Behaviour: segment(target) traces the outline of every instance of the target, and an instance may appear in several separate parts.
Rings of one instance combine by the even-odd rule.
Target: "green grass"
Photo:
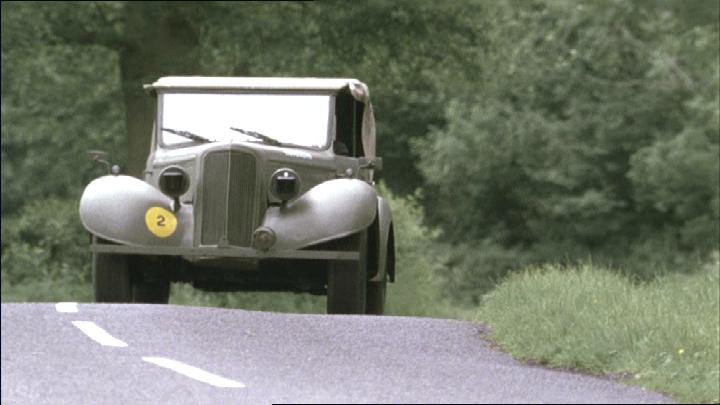
[[[93,302],[93,290],[91,284],[80,282],[74,278],[66,277],[59,277],[52,279],[27,279],[19,283],[11,283],[3,278],[1,290],[2,302],[57,302],[64,301],[87,302]]]
[[[173,283],[171,292],[170,304],[193,306],[235,308],[258,311],[267,311],[293,313],[323,313],[325,309],[325,297],[306,294],[258,292],[212,293],[194,289],[191,285],[182,283]]]
[[[677,274],[663,277],[648,283],[637,284],[617,273],[587,265],[574,268],[551,266],[531,269],[510,276],[482,301],[478,319],[491,325],[496,342],[516,358],[538,362],[549,366],[582,370],[596,374],[619,374],[628,376],[627,381],[657,391],[666,393],[683,402],[720,402],[720,263],[711,264],[691,275]]]

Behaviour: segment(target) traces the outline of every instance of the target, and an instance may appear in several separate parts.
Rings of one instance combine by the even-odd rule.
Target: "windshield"
[[[203,142],[261,142],[273,145],[296,146],[319,149],[328,147],[331,99],[331,95],[269,94],[190,93],[164,93],[162,97],[162,122],[160,127],[163,146],[170,146]]]

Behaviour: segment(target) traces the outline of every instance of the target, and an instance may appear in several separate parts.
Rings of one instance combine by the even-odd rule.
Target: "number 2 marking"
[[[160,238],[167,238],[174,234],[177,228],[178,224],[177,218],[175,217],[173,213],[161,207],[151,207],[146,211],[145,218],[145,223],[149,231],[154,235]]]

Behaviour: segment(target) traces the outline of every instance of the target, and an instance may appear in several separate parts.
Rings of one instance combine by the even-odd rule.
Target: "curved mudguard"
[[[394,252],[390,252],[389,249],[394,249],[394,240],[390,245],[391,239],[395,236],[390,233],[392,226],[392,213],[388,203],[383,197],[378,197],[377,201],[378,207],[378,255],[377,272],[370,281],[382,281],[387,274],[392,282],[394,279]],[[389,254],[392,255],[389,264],[387,259]]]
[[[364,230],[370,226],[375,218],[377,210],[377,195],[375,189],[364,181],[353,179],[337,179],[324,182],[312,188],[294,201],[280,207],[272,206],[267,209],[262,226],[271,229],[277,237],[273,248],[278,250],[297,249],[339,238]]]
[[[173,213],[171,208],[172,200],[154,187],[145,182],[133,177],[121,176],[103,176],[92,181],[85,189],[81,198],[79,211],[81,220],[85,228],[94,235],[118,243],[137,246],[192,246],[192,228],[193,220],[192,206],[185,205],[178,211]],[[176,217],[176,227],[173,233],[163,237],[159,237],[152,233],[146,221],[147,211],[154,207],[159,207],[169,212]]]

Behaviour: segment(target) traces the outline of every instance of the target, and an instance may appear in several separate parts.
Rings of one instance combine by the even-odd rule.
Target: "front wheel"
[[[367,266],[367,231],[363,231],[338,242],[337,250],[354,251],[359,252],[359,260],[355,261],[330,261],[328,268],[327,299],[327,314],[364,314],[366,308]]]
[[[93,253],[93,281],[95,297],[95,301],[101,303],[152,303],[165,304],[169,303],[170,284],[168,280],[146,280],[143,271],[149,269],[151,262],[141,257],[98,253]]]
[[[125,303],[132,302],[133,294],[128,256],[98,253],[93,253],[92,258],[93,282],[95,301],[101,303]]]
[[[387,284],[387,275],[383,280],[378,282],[368,281],[367,286],[366,314],[375,315],[383,315],[385,311],[385,307]]]
[[[158,281],[146,281],[135,283],[133,286],[133,302],[140,303],[145,303],[166,304],[169,302],[170,288],[170,283],[166,280],[162,280]]]

